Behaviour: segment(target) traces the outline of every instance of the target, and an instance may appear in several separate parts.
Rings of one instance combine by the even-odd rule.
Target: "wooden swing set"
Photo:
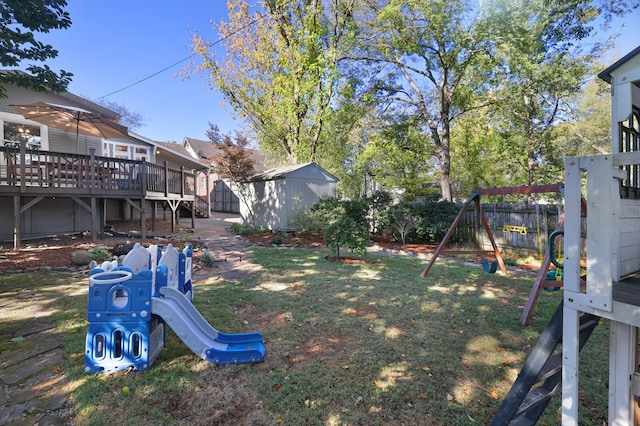
[[[564,183],[546,185],[536,185],[513,187],[505,187],[482,189],[475,190],[463,204],[458,214],[443,239],[435,250],[431,259],[421,275],[425,277],[437,259],[441,255],[472,254],[483,257],[483,265],[486,272],[496,272],[498,265],[502,273],[506,274],[507,270],[500,251],[496,243],[494,235],[481,204],[481,196],[516,195],[522,195],[544,193],[563,193]],[[445,246],[469,207],[474,202],[475,209],[487,235],[492,248],[491,250],[446,250]],[[552,262],[550,253],[554,251],[552,246],[546,250],[524,311],[521,317],[521,322],[524,326],[529,322],[540,292],[544,288],[557,288],[562,287],[563,281],[554,277],[553,280],[547,279],[547,274]],[[561,232],[564,227],[564,207],[558,216],[555,227],[555,232]],[[526,228],[507,225],[506,231],[526,232]],[[497,260],[490,265],[486,260],[486,256],[492,256]],[[586,215],[586,204],[583,198],[581,205],[582,212]],[[553,241],[556,246],[558,241]]]

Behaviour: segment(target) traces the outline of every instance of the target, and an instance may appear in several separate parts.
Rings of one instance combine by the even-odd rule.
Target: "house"
[[[240,213],[240,200],[237,194],[232,191],[230,181],[220,176],[216,171],[216,166],[211,158],[215,155],[220,153],[220,148],[214,142],[185,137],[182,146],[191,157],[198,160],[204,165],[208,166],[208,169],[199,173],[196,178],[197,184],[196,195],[204,199],[207,199],[210,204],[210,211],[229,213]],[[254,162],[254,171],[260,172],[265,170],[264,163],[264,158],[258,150],[249,149],[249,156]]]
[[[22,239],[89,231],[94,241],[103,225],[109,220],[140,220],[142,235],[146,235],[146,219],[152,218],[152,227],[158,211],[170,211],[173,224],[177,218],[176,212],[181,205],[187,205],[196,212],[195,173],[207,168],[190,156],[124,129],[118,137],[103,137],[86,135],[72,127],[65,131],[25,118],[15,107],[41,102],[88,112],[102,118],[108,123],[118,118],[116,113],[71,93],[36,92],[17,86],[5,85],[7,97],[0,99],[0,126],[2,137],[0,144],[0,241],[13,241],[14,247],[18,248]]]
[[[294,219],[298,213],[318,202],[324,196],[335,196],[337,188],[338,179],[315,163],[310,162],[304,164],[289,166],[266,170],[255,175],[247,182],[235,185],[240,196],[240,213],[244,222],[256,227],[264,227],[271,230],[280,231],[289,229],[290,221]]]

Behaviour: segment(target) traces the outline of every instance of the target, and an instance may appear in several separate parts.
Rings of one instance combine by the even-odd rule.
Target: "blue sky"
[[[67,10],[73,23],[69,29],[54,31],[38,39],[53,45],[59,52],[59,57],[47,63],[55,70],[63,69],[75,75],[68,91],[92,100],[122,89],[150,76],[189,56],[191,34],[195,31],[212,40],[217,39],[210,22],[218,22],[227,15],[226,0],[68,0]],[[135,132],[141,135],[159,141],[181,142],[185,136],[205,140],[209,122],[216,123],[225,134],[242,127],[242,122],[234,119],[232,111],[222,107],[223,97],[209,87],[203,77],[193,76],[187,82],[176,74],[187,65],[185,61],[140,83],[111,95],[107,99],[143,116],[146,124]],[[640,37],[632,24],[621,29],[614,55],[620,57],[640,44]],[[640,11],[636,10],[634,14],[614,23],[615,30],[624,22],[632,22],[640,19]]]

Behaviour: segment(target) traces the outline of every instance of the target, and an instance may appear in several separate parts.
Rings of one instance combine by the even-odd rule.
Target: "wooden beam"
[[[423,271],[421,275],[423,277],[425,277],[431,268],[442,251],[443,251],[444,247],[453,233],[457,225],[458,225],[467,209],[472,201],[478,197],[478,194],[474,192],[464,203],[455,219],[439,245],[434,252],[427,266]]]
[[[482,189],[478,189],[473,192],[479,195],[513,195],[541,193],[561,192],[564,187],[564,183],[555,183],[557,184],[523,186],[515,187],[503,187]]]

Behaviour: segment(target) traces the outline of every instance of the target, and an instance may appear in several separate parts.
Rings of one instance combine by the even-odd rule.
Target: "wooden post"
[[[98,225],[97,223],[98,221],[96,197],[95,196],[91,196],[91,239],[92,243],[96,243],[97,241],[97,233]]]
[[[21,216],[20,195],[14,195],[14,219],[13,242],[13,248],[17,250],[21,248]]]

